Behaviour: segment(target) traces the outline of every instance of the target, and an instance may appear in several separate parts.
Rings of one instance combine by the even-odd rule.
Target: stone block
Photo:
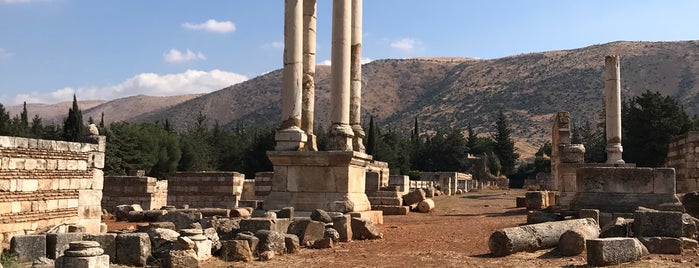
[[[351,216],[347,215],[343,215],[341,216],[337,216],[333,217],[333,227],[339,234],[339,241],[344,242],[348,242],[352,240],[353,235],[351,225]]]
[[[634,221],[634,219],[616,218],[615,217],[614,221],[610,222],[602,227],[602,230],[599,236],[600,238],[615,237],[627,237],[631,235]]]
[[[592,168],[579,168],[576,173],[577,179],[577,188],[579,192],[612,193],[654,193],[654,185],[655,173],[653,168],[640,168],[618,167],[594,167]]]
[[[322,238],[324,239],[317,240],[315,241],[311,247],[311,248],[318,249],[333,248],[334,244],[332,239],[328,238]]]
[[[222,241],[221,258],[225,261],[239,261],[250,262],[254,261],[253,253],[248,242],[244,240],[230,240],[226,241]]]
[[[381,179],[379,175],[379,173],[373,172],[367,172],[366,174],[365,187],[365,192],[368,193],[372,193],[380,190],[381,184]]]
[[[288,233],[293,234],[297,236],[301,244],[306,245],[313,243],[313,241],[324,238],[325,223],[317,221],[312,220],[308,218],[297,217],[293,220],[288,229]]]
[[[168,222],[173,222],[175,225],[177,230],[189,228],[193,223],[197,223],[203,218],[201,212],[191,211],[187,212],[179,211],[169,211],[168,213],[159,217],[157,221]]]
[[[254,254],[256,249],[259,242],[259,238],[258,238],[253,234],[249,232],[245,232],[247,233],[241,233],[237,234],[234,240],[239,240],[247,242],[249,246],[249,247]]]
[[[680,238],[683,234],[683,213],[674,211],[636,211],[634,214],[634,225],[633,223],[634,233],[636,236],[651,237],[657,236],[664,237],[673,237]]]
[[[636,238],[601,238],[597,239],[591,239],[586,241],[587,255],[587,264],[591,266],[604,266],[615,265],[628,262],[633,262],[639,260],[647,251],[643,245]]]
[[[410,207],[406,206],[402,206],[382,205],[378,205],[376,206],[372,206],[372,210],[376,210],[384,212],[383,213],[383,215],[406,215],[410,212]]]
[[[276,212],[277,216],[277,218],[282,218],[293,219],[294,215],[294,207],[285,207],[280,210]]]
[[[99,243],[105,254],[109,256],[112,261],[116,260],[116,238],[117,234],[113,233],[101,233],[97,234],[83,234],[83,240],[88,241],[95,241]]]
[[[667,237],[638,237],[639,241],[648,249],[649,253],[656,254],[682,254],[683,248],[683,244],[681,238]]]
[[[291,254],[296,253],[300,251],[300,242],[299,237],[293,234],[284,234],[285,241],[286,253],[290,253]]]
[[[110,260],[109,256],[105,254],[105,255],[94,256],[78,257],[69,257],[65,256],[56,261],[55,266],[57,268],[106,268],[110,267]]]
[[[259,238],[259,243],[256,250],[258,252],[274,251],[278,255],[283,255],[286,251],[286,244],[284,235],[280,233],[274,231],[266,230],[260,230],[255,233],[255,236]]]
[[[116,239],[117,257],[116,263],[124,265],[137,266],[146,266],[148,257],[151,255],[151,245],[149,235],[146,233],[124,233],[122,234],[118,234]]]
[[[578,217],[581,218],[591,218],[595,220],[598,224],[599,226],[600,220],[600,211],[596,209],[580,209],[578,213]]]
[[[252,218],[248,219],[242,219],[240,222],[240,231],[242,232],[249,231],[254,233],[260,230],[269,230],[278,232],[282,233],[286,233],[291,223],[290,219],[281,219],[259,218]]]
[[[332,222],[332,219],[327,212],[321,209],[315,209],[311,214],[310,216],[311,220],[317,221],[325,223],[329,223]]]
[[[167,256],[164,261],[164,266],[170,268],[194,268],[201,267],[197,258],[195,251],[191,249],[186,250],[172,250],[167,252]]]
[[[698,246],[699,248],[699,243],[697,240],[684,237],[681,237],[682,245],[683,249],[696,249]]]
[[[383,211],[372,210],[371,211],[351,212],[348,214],[353,218],[359,218],[368,220],[372,222],[372,224],[378,225],[383,224]]]
[[[12,237],[10,244],[10,254],[16,254],[18,262],[30,262],[38,259],[41,257],[46,257],[47,241],[45,235],[16,235]]]
[[[516,197],[516,207],[519,208],[526,207],[526,197]]]
[[[528,211],[527,214],[527,224],[533,224],[546,222],[557,221],[563,220],[563,217],[561,215],[540,211],[534,210],[536,211]]]
[[[547,192],[543,191],[529,191],[525,193],[526,203],[526,209],[529,210],[540,210],[546,208],[548,204],[547,199],[548,201],[548,196]]]
[[[421,201],[425,199],[426,199],[426,194],[424,190],[422,189],[417,189],[407,194],[402,197],[404,205],[408,206],[417,204]]]
[[[79,241],[83,240],[83,233],[49,233],[46,237],[46,247],[47,257],[54,260],[63,255],[64,251],[69,248],[69,243],[75,241]]]

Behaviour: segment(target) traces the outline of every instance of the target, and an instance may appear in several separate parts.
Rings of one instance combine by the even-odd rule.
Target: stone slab
[[[69,243],[75,241],[79,241],[83,240],[83,233],[51,233],[46,235],[46,247],[47,257],[54,260],[63,255],[64,251],[69,248]]]
[[[91,241],[95,241],[99,243],[105,254],[109,256],[110,260],[116,260],[116,238],[117,234],[113,233],[102,233],[98,234],[83,234],[83,240]]]
[[[47,243],[45,235],[16,235],[12,237],[10,244],[10,254],[16,254],[18,262],[30,262],[46,256]]]
[[[146,233],[124,233],[122,234],[118,234],[116,239],[117,257],[116,263],[124,265],[137,266],[146,266],[148,257],[151,255],[151,245],[149,235]]]
[[[586,241],[587,255],[587,264],[591,266],[604,266],[615,265],[623,263],[637,261],[644,255],[645,248],[636,238],[600,238],[598,239],[590,239]]]
[[[376,206],[372,206],[372,210],[381,211],[383,212],[383,215],[407,215],[410,211],[410,207],[408,206],[403,206],[383,205],[380,205]]]
[[[635,235],[645,237],[673,237],[678,238],[683,236],[683,212],[667,211],[636,211],[634,214],[634,222],[633,226]]]
[[[371,221],[374,225],[379,225],[384,223],[383,216],[383,211],[377,210],[369,210],[371,211],[353,212],[349,213],[349,215],[353,218],[358,218],[365,219]]]

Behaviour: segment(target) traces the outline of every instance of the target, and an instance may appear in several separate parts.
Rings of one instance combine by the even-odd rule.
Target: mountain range
[[[647,90],[656,91],[678,100],[689,114],[698,114],[699,107],[699,41],[653,42],[634,42],[621,41],[576,49],[524,54],[494,59],[450,58],[428,58],[375,60],[363,66],[362,118],[366,124],[371,115],[380,126],[396,130],[409,131],[416,117],[424,132],[431,133],[440,128],[452,127],[464,130],[470,123],[482,136],[491,133],[498,112],[503,111],[509,118],[517,148],[523,156],[531,156],[545,141],[549,140],[554,113],[565,110],[570,111],[573,122],[598,122],[603,116],[604,84],[603,80],[604,56],[613,54],[621,56],[622,99],[639,95]],[[281,119],[280,104],[281,70],[277,70],[207,94],[166,97],[135,96],[109,101],[83,101],[79,104],[87,121],[88,116],[98,121],[103,111],[107,123],[114,121],[149,122],[169,120],[175,128],[185,128],[194,121],[200,112],[208,117],[210,123],[218,122],[223,125],[241,123],[268,126],[278,124]],[[316,97],[315,118],[316,126],[329,127],[330,87],[330,66],[318,66],[316,74]],[[34,114],[60,122],[61,118],[54,115],[66,115],[71,103],[60,103],[54,105],[28,104],[30,116]],[[21,110],[21,106],[11,106],[7,109],[15,113]]]

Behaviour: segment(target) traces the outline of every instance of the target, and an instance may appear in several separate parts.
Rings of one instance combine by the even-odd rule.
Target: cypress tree
[[[77,141],[84,135],[85,129],[82,117],[82,113],[78,106],[77,99],[75,94],[73,100],[72,108],[69,109],[68,116],[64,122],[64,130],[63,128],[64,135],[64,139],[68,141]]]
[[[506,175],[506,176],[511,174],[516,170],[514,169],[517,159],[519,158],[519,154],[515,152],[514,143],[511,137],[511,129],[506,117],[501,110],[498,115],[495,127],[496,128],[496,132],[493,138],[495,141],[493,152],[497,157],[499,159],[502,166],[502,174]]]

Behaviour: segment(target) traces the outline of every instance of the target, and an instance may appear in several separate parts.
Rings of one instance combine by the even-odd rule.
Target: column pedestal
[[[268,151],[267,155],[274,167],[274,173],[271,192],[264,200],[264,210],[274,210],[290,206],[299,211],[311,211],[315,209],[321,209],[329,211],[350,212],[358,212],[371,210],[371,206],[365,192],[366,168],[372,159],[370,155],[352,151],[320,151],[316,152],[306,151],[299,152],[289,151]]]

